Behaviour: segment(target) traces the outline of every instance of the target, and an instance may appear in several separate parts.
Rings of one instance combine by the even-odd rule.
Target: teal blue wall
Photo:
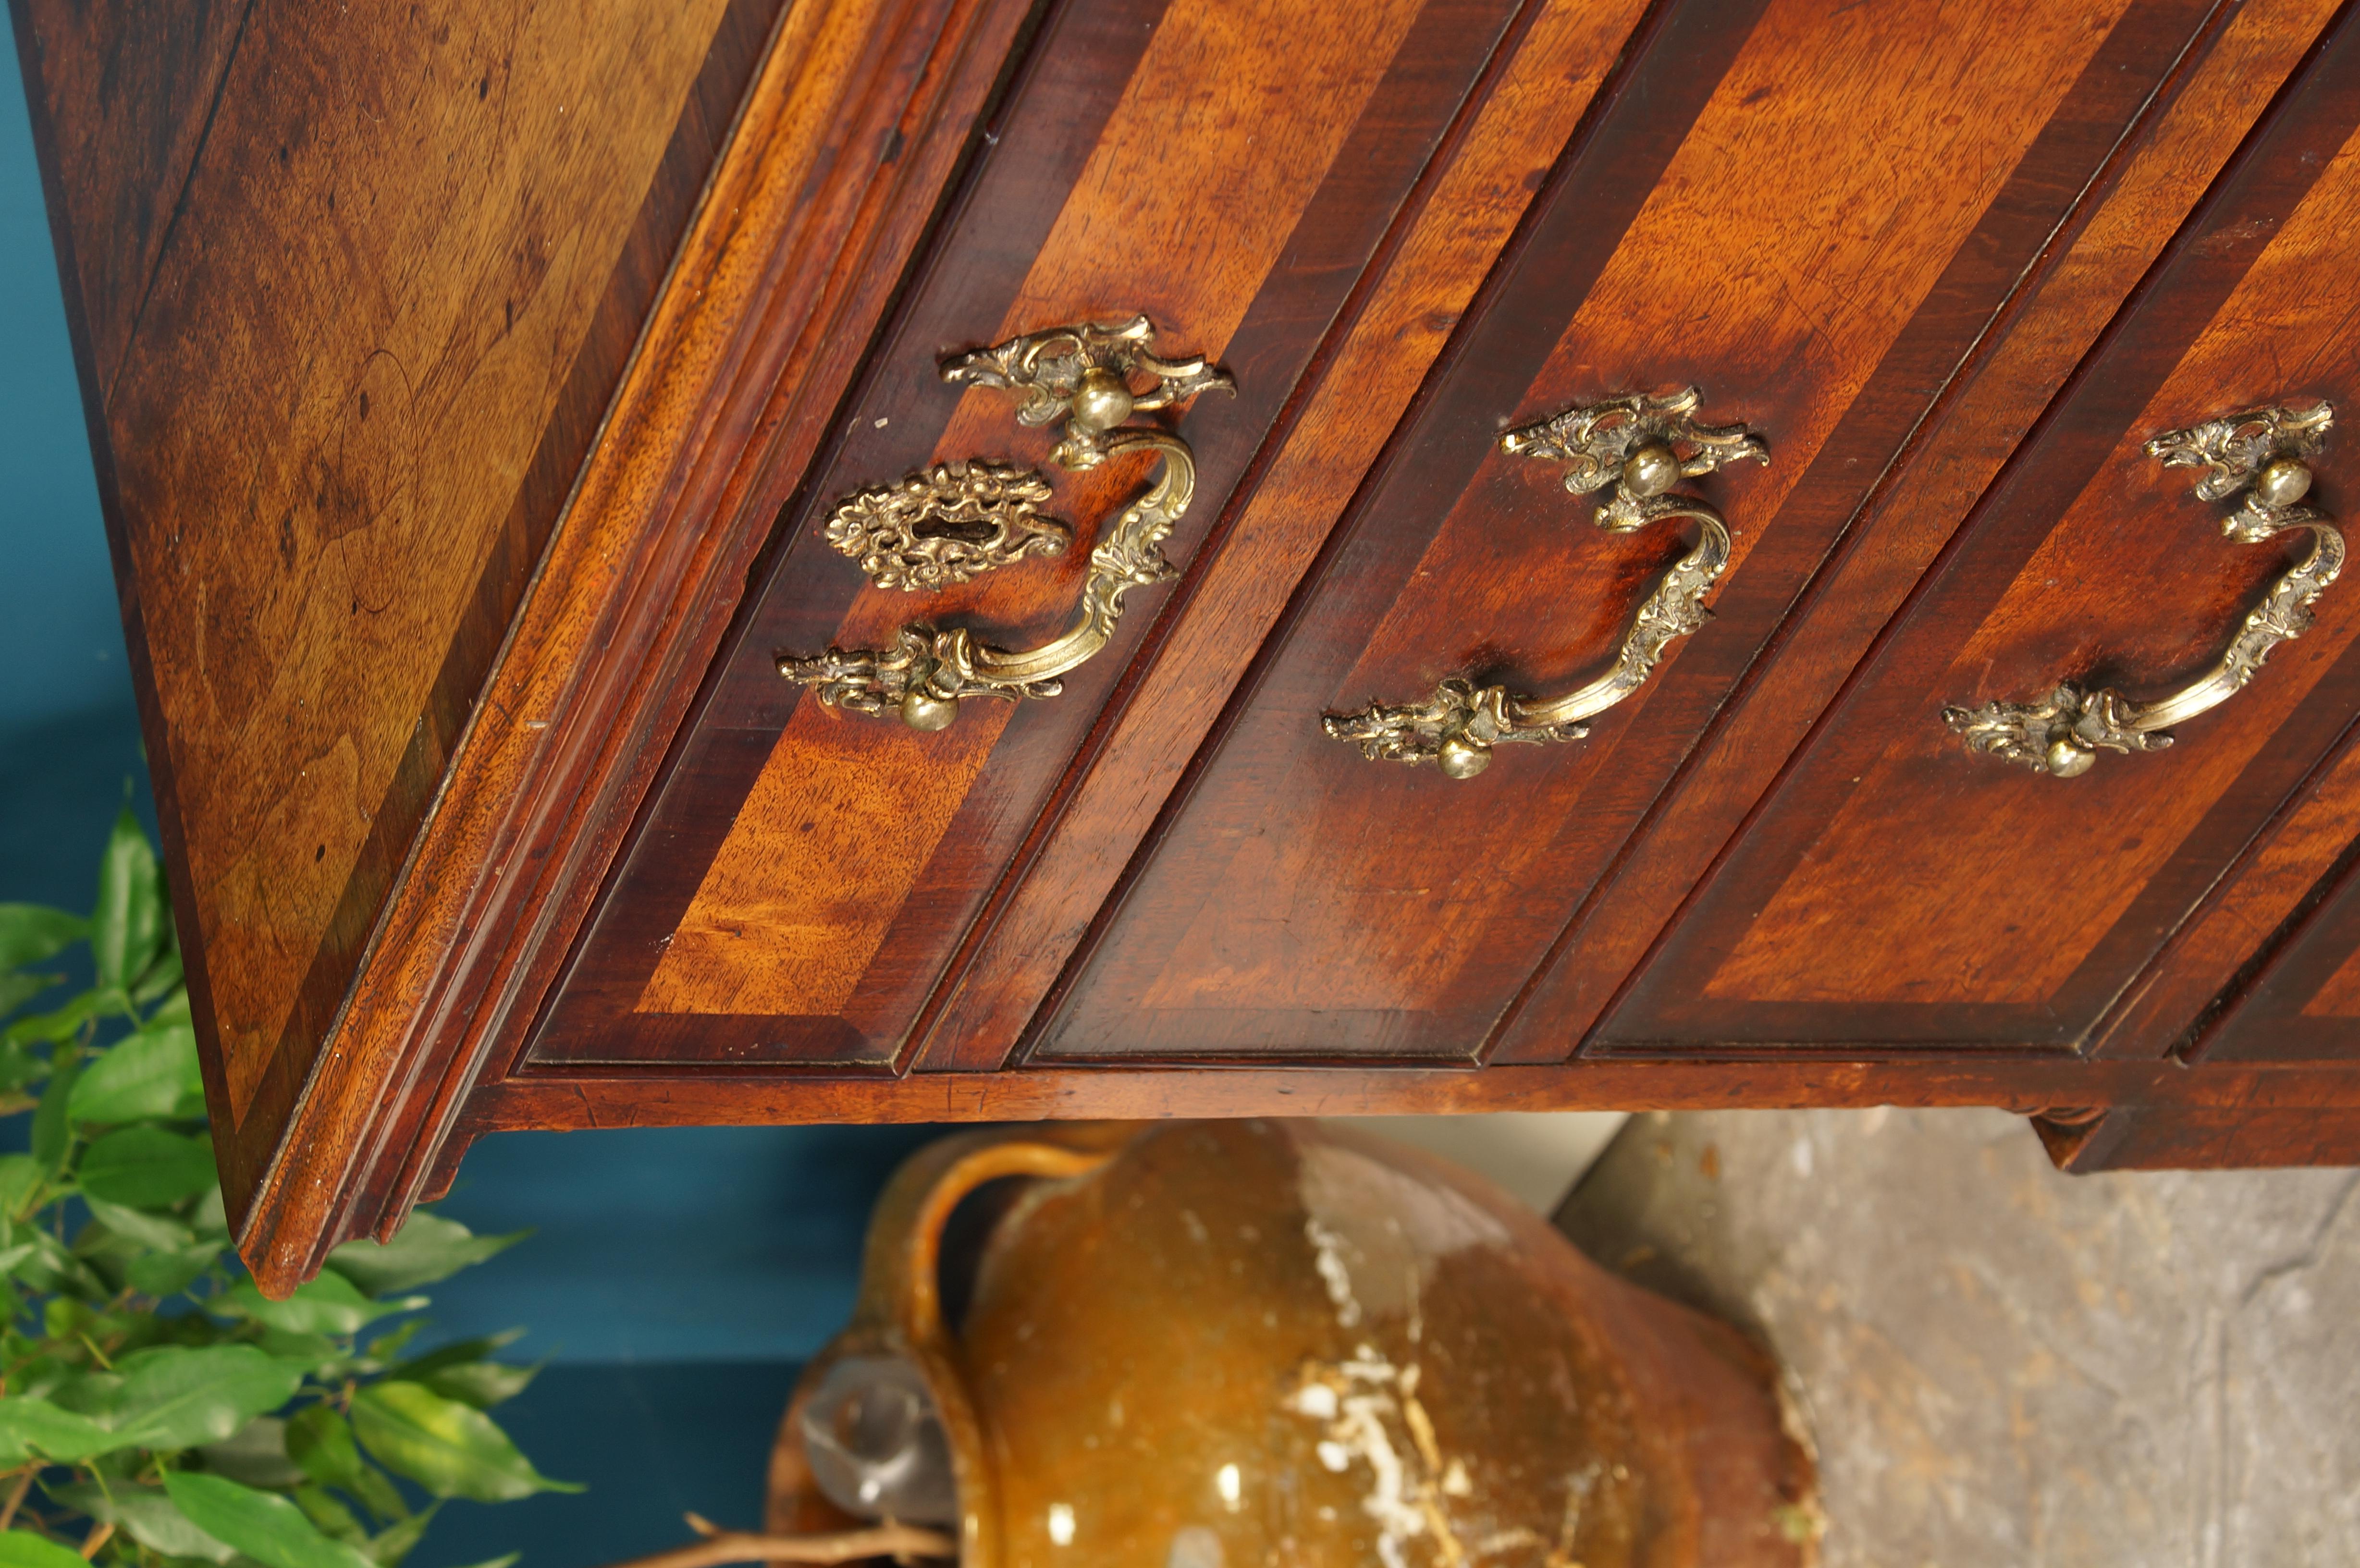
[[[584,1568],[683,1541],[684,1508],[739,1527],[759,1524],[761,1466],[797,1364],[844,1321],[856,1280],[860,1229],[876,1190],[895,1161],[927,1135],[909,1128],[753,1128],[507,1135],[478,1145],[444,1211],[486,1230],[537,1229],[532,1240],[432,1291],[438,1331],[454,1334],[527,1327],[519,1353],[555,1363],[504,1417],[546,1473],[592,1483],[589,1494],[492,1507],[453,1504],[412,1560],[417,1568],[451,1568],[521,1548],[530,1568]],[[12,37],[0,33],[0,897],[87,909],[98,848],[126,790],[148,811],[146,776],[90,455]]]

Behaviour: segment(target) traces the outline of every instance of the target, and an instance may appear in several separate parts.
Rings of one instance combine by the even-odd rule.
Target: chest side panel
[[[86,385],[103,436],[102,474],[214,1105],[232,1185],[243,1190],[273,1143],[336,1010],[605,411],[771,27],[776,0],[703,0],[653,10],[586,2],[563,7],[356,8],[330,28],[302,6],[27,7],[38,103]]]

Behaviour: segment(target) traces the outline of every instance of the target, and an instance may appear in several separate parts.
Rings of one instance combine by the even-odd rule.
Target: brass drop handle
[[[1062,676],[1094,656],[1111,639],[1128,589],[1159,583],[1178,575],[1160,549],[1194,496],[1194,454],[1185,439],[1157,428],[1124,424],[1134,414],[1173,406],[1207,390],[1235,391],[1231,376],[1200,358],[1167,360],[1152,353],[1154,327],[1143,314],[1124,324],[1060,326],[942,361],[945,382],[999,387],[1018,395],[1017,421],[1027,426],[1065,425],[1052,459],[1067,472],[1083,472],[1126,452],[1153,452],[1163,460],[1153,485],[1124,507],[1091,554],[1076,622],[1063,636],[1030,651],[1010,651],[984,642],[970,628],[907,624],[890,648],[848,650],[832,647],[816,658],[781,653],[775,660],[781,676],[814,689],[822,702],[934,731],[952,724],[965,698],[1035,699],[1059,695]],[[1060,554],[1072,536],[1065,525],[1036,512],[1052,492],[1037,471],[973,460],[942,464],[845,498],[829,520],[826,536],[880,587],[927,592],[1035,555]]]
[[[2260,605],[2249,613],[2216,666],[2191,684],[2153,702],[2132,702],[2109,688],[2087,693],[2072,682],[2061,682],[2044,698],[2029,703],[1989,702],[1978,708],[1945,707],[1942,718],[1970,748],[2060,778],[2077,778],[2093,767],[2100,748],[2125,753],[2160,749],[2173,744],[2169,727],[2216,707],[2250,683],[2278,643],[2296,638],[2313,623],[2310,608],[2340,573],[2346,555],[2344,537],[2324,514],[2302,503],[2313,481],[2305,459],[2319,452],[2333,419],[2332,406],[2322,401],[2305,408],[2263,408],[2158,435],[2145,444],[2147,452],[2169,467],[2202,467],[2193,492],[2205,502],[2243,497],[2221,523],[2225,536],[2240,543],[2257,544],[2291,530],[2308,529],[2314,538],[2308,557],[2278,578]]]
[[[1700,531],[1696,546],[1666,570],[1642,604],[1609,670],[1572,691],[1550,700],[1513,694],[1502,685],[1479,686],[1462,678],[1445,679],[1428,702],[1407,705],[1375,703],[1355,713],[1325,714],[1321,724],[1329,737],[1356,743],[1368,759],[1435,764],[1450,779],[1469,779],[1490,766],[1493,746],[1507,742],[1567,741],[1588,735],[1585,721],[1624,699],[1643,685],[1673,640],[1698,630],[1709,617],[1702,601],[1730,560],[1731,538],[1721,514],[1699,497],[1672,493],[1677,483],[1741,460],[1769,461],[1765,441],[1742,424],[1713,428],[1690,419],[1701,396],[1694,387],[1666,397],[1630,396],[1577,408],[1502,436],[1506,452],[1566,463],[1563,485],[1576,495],[1614,487],[1593,517],[1598,526],[1619,534],[1673,518],[1693,519]]]

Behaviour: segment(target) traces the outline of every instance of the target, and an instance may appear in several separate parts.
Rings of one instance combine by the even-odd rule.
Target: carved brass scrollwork
[[[1067,471],[1082,472],[1123,453],[1154,452],[1163,461],[1153,486],[1125,507],[1092,550],[1076,621],[1062,637],[1030,651],[1009,651],[983,642],[969,628],[905,625],[891,648],[777,657],[781,676],[814,688],[821,702],[932,731],[950,725],[967,697],[1048,698],[1061,691],[1060,678],[1096,654],[1111,639],[1128,589],[1165,582],[1178,573],[1160,550],[1194,495],[1194,456],[1185,439],[1154,427],[1124,425],[1133,414],[1171,407],[1207,390],[1235,391],[1230,376],[1199,358],[1165,359],[1151,352],[1155,329],[1144,314],[1125,324],[1061,326],[943,361],[945,382],[1001,388],[1018,396],[1017,419],[1027,426],[1065,425],[1053,460]],[[882,586],[921,591],[944,586],[1033,554],[1053,556],[1065,549],[1071,531],[1034,510],[1050,497],[1047,483],[1031,470],[979,462],[945,465],[848,496],[828,524],[828,539]]]
[[[1702,600],[1729,561],[1731,539],[1721,513],[1699,497],[1673,493],[1675,485],[1741,460],[1769,461],[1764,440],[1743,425],[1710,427],[1691,420],[1700,393],[1692,387],[1666,397],[1629,396],[1581,407],[1502,435],[1504,451],[1565,463],[1564,488],[1578,495],[1614,487],[1594,515],[1598,527],[1626,533],[1668,519],[1688,517],[1700,525],[1699,543],[1666,571],[1642,604],[1611,669],[1593,680],[1554,700],[1519,696],[1502,687],[1448,678],[1423,704],[1374,704],[1357,713],[1324,714],[1323,728],[1333,738],[1357,743],[1369,759],[1436,764],[1450,779],[1468,779],[1488,768],[1496,744],[1577,740],[1589,733],[1584,721],[1627,697],[1645,681],[1671,642],[1699,628],[1709,617]]]
[[[856,561],[878,587],[912,592],[936,591],[1032,556],[1060,555],[1072,540],[1069,527],[1037,511],[1051,499],[1051,485],[1035,470],[977,461],[938,464],[892,484],[868,487],[843,500],[825,528],[829,544]]]
[[[2223,532],[2237,543],[2259,544],[2289,530],[2308,529],[2314,538],[2309,556],[2277,579],[2261,604],[2250,612],[2214,669],[2185,688],[2152,702],[2132,702],[2109,688],[2089,692],[2064,681],[2041,700],[2027,703],[1989,702],[1978,708],[1945,707],[1942,717],[1972,749],[2060,778],[2076,778],[2091,769],[2101,748],[2125,753],[2161,749],[2172,744],[2169,727],[2220,705],[2251,681],[2278,644],[2296,638],[2313,623],[2310,607],[2339,575],[2346,555],[2344,537],[2324,515],[2301,502],[2311,487],[2312,473],[2302,459],[2317,454],[2333,420],[2333,408],[2323,401],[2305,408],[2265,408],[2168,432],[2147,442],[2146,452],[2168,466],[2204,469],[2193,488],[2200,500],[2221,501],[2244,492],[2241,503],[2222,520]]]

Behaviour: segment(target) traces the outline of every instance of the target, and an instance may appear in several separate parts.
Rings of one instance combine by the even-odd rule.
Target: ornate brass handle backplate
[[[2060,778],[2075,778],[2092,768],[2100,748],[2126,753],[2160,749],[2173,743],[2169,728],[2223,703],[2252,681],[2276,645],[2298,637],[2312,624],[2310,607],[2339,574],[2346,556],[2344,537],[2323,514],[2301,503],[2313,480],[2304,459],[2318,453],[2333,419],[2333,408],[2323,401],[2305,408],[2264,408],[2169,432],[2147,442],[2146,451],[2167,465],[2203,468],[2193,490],[2202,501],[2223,501],[2243,493],[2241,503],[2223,519],[2223,533],[2238,543],[2260,543],[2296,528],[2311,530],[2314,540],[2308,557],[2278,578],[2261,604],[2251,612],[2214,668],[2187,687],[2152,702],[2132,702],[2108,688],[2087,693],[2071,682],[2061,682],[2044,699],[2029,703],[1989,702],[1979,708],[1945,707],[1942,717],[1971,748]]]
[[[1357,743],[1368,759],[1435,764],[1450,779],[1470,779],[1491,765],[1492,746],[1504,742],[1568,741],[1587,735],[1586,720],[1627,697],[1645,681],[1671,642],[1699,628],[1709,617],[1702,600],[1729,561],[1731,537],[1720,513],[1701,498],[1672,492],[1677,483],[1741,460],[1768,461],[1766,444],[1745,426],[1709,427],[1690,419],[1700,395],[1690,388],[1667,397],[1628,396],[1571,409],[1545,421],[1510,430],[1501,440],[1506,452],[1565,463],[1564,487],[1578,495],[1613,486],[1612,495],[1596,509],[1594,521],[1612,532],[1631,532],[1662,520],[1688,517],[1700,525],[1699,543],[1666,571],[1642,604],[1611,669],[1573,691],[1550,700],[1515,695],[1503,687],[1447,678],[1426,702],[1410,705],[1372,704],[1358,713],[1326,714],[1322,725],[1330,737]]]
[[[1157,427],[1124,425],[1133,414],[1170,407],[1206,390],[1234,391],[1230,376],[1198,358],[1167,360],[1150,352],[1155,330],[1144,314],[1123,325],[1078,324],[1032,333],[941,363],[944,381],[1001,388],[1017,395],[1020,424],[1065,426],[1053,461],[1076,473],[1125,452],[1154,451],[1163,460],[1153,487],[1126,506],[1094,549],[1075,625],[1054,640],[1029,651],[1009,651],[983,642],[969,628],[907,625],[890,648],[777,656],[781,676],[814,688],[821,702],[932,731],[951,724],[964,698],[1048,698],[1061,692],[1060,677],[1087,660],[1110,641],[1127,589],[1165,582],[1178,573],[1160,550],[1192,498],[1196,467],[1187,441]],[[926,592],[1034,556],[1058,555],[1072,539],[1066,526],[1036,511],[1052,492],[1039,473],[1000,463],[944,463],[845,498],[827,523],[827,539],[881,587]]]

